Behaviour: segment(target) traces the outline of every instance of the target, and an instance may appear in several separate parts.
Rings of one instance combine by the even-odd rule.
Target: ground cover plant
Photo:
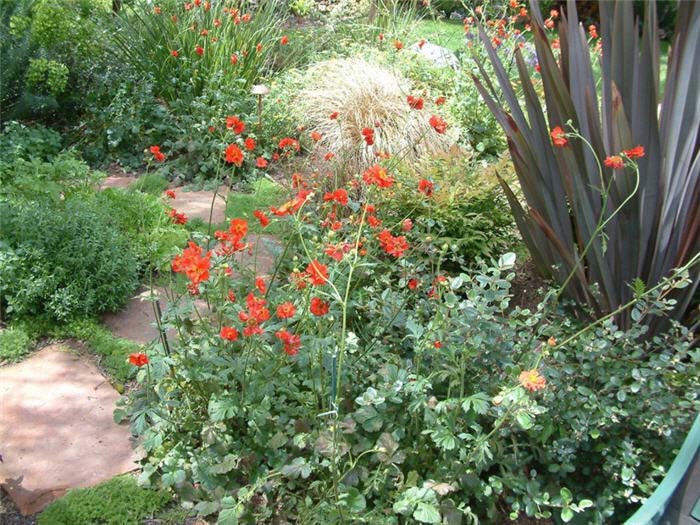
[[[145,451],[139,473],[66,495],[37,516],[39,525],[115,523],[324,524],[623,523],[662,481],[700,407],[700,359],[695,312],[700,249],[697,243],[697,102],[680,102],[695,84],[700,10],[683,4],[670,46],[657,48],[655,10],[612,1],[597,9],[553,2],[465,2],[402,0],[164,2],[60,0],[55,21],[46,2],[1,4],[0,31],[13,45],[2,47],[3,90],[0,181],[0,365],[16,362],[47,342],[77,338],[84,359],[93,359],[122,396],[113,419],[126,424]],[[101,313],[118,309],[137,294],[155,316],[156,339],[145,346],[116,336],[100,320]],[[210,218],[218,199],[225,201],[223,223],[202,220],[202,205],[185,210],[186,190],[211,191]],[[105,176],[96,166],[112,174],[134,170],[135,181],[126,188],[99,189]],[[72,56],[70,28],[82,22]],[[541,278],[523,270],[535,265]]]

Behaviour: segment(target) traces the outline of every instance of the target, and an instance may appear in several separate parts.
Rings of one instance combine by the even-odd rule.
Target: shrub
[[[18,157],[11,163],[0,161],[0,196],[18,199],[49,199],[57,203],[62,199],[77,193],[91,194],[93,188],[104,175],[104,173],[92,171],[87,164],[76,158],[73,152],[64,152],[59,154],[50,162],[46,162],[36,159],[28,160]]]
[[[168,208],[160,198],[138,192],[128,192],[121,189],[112,188],[104,190],[95,195],[95,207],[101,210],[111,218],[112,222],[126,239],[138,261],[138,269],[141,271],[157,269],[167,269],[173,256],[179,248],[185,245],[188,237],[187,231],[180,226],[173,224],[167,213]]]
[[[29,350],[29,348],[33,341],[25,331],[18,327],[12,326],[0,330],[0,362],[7,361],[11,362],[21,359]]]
[[[170,500],[169,495],[163,491],[153,491],[140,488],[132,476],[126,475],[117,477],[91,488],[70,490],[66,495],[52,503],[38,515],[37,524],[42,525],[119,525],[140,523],[165,507]]]
[[[457,150],[450,153],[421,159],[415,164],[406,165],[397,184],[397,191],[383,203],[389,216],[397,223],[409,217],[440,244],[446,243],[451,247],[445,257],[451,259],[449,268],[454,270],[474,265],[478,258],[486,260],[493,259],[513,248],[516,242],[514,221],[507,207],[507,201],[500,189],[496,174],[506,179],[512,179],[512,166],[505,158],[489,166],[474,159]],[[434,185],[430,197],[416,190],[422,179]]]
[[[138,284],[138,269],[136,256],[126,237],[115,227],[110,216],[93,201],[76,198],[55,205],[45,201],[0,203],[3,220],[0,226],[0,241],[2,245],[0,271],[0,297],[11,317],[44,314],[54,319],[63,320],[76,316],[92,315],[121,307]]]
[[[658,30],[654,4],[649,2],[642,32],[634,21],[632,2],[601,3],[602,56],[600,81],[594,72],[587,35],[579,25],[575,3],[571,1],[559,27],[561,51],[555,50],[545,33],[544,22],[537,8],[533,12],[533,31],[546,102],[546,113],[532,86],[532,75],[519,48],[514,51],[524,97],[518,98],[485,32],[480,33],[498,80],[499,92],[482,68],[477,86],[507,135],[509,148],[528,209],[524,208],[515,196],[509,193],[509,201],[519,227],[539,272],[564,284],[568,295],[601,316],[633,300],[641,291],[654,286],[676,268],[700,258],[700,236],[698,232],[698,196],[700,192],[700,140],[700,101],[689,96],[688,67],[697,68],[700,45],[700,3],[679,3],[678,20],[664,88],[659,90]],[[676,306],[671,318],[682,319],[700,283],[700,264],[688,268],[692,284],[673,293]],[[650,337],[669,323],[665,318],[647,317]],[[618,313],[618,323],[626,329],[636,320],[632,309]]]
[[[450,136],[436,133],[428,122],[429,113],[410,108],[406,98],[414,93],[408,82],[397,74],[381,67],[358,58],[320,62],[309,69],[305,89],[298,94],[296,100],[300,113],[309,130],[320,133],[322,138],[317,145],[324,150],[335,153],[341,160],[359,168],[367,167],[376,161],[376,153],[384,152],[410,160],[426,154],[444,151],[451,145]],[[373,130],[374,145],[366,145],[363,140],[363,129]],[[335,112],[339,113],[335,120],[328,117]]]
[[[11,121],[6,123],[0,136],[0,156],[4,163],[12,163],[18,158],[29,160],[51,161],[62,149],[62,139],[60,133],[40,125],[28,126],[15,121]]]
[[[208,252],[212,239],[201,235],[173,260],[175,297],[162,318],[166,329],[179,328],[167,345],[153,345],[136,377],[140,385],[114,415],[119,420],[128,416],[148,453],[140,480],[174,490],[201,515],[218,514],[219,522],[258,523],[287,520],[307,524],[483,521],[498,524],[521,515],[569,520],[578,512],[587,522],[623,521],[631,506],[652,491],[700,404],[700,353],[693,349],[690,331],[677,326],[668,334],[640,343],[641,323],[622,331],[607,316],[586,327],[544,304],[532,311],[509,307],[514,254],[451,278],[441,269],[445,251],[417,222],[408,228],[386,213],[386,203],[395,194],[419,189],[397,188],[398,178],[387,161],[385,172],[378,165],[326,192],[324,177],[295,174],[296,196],[271,210],[273,221],[284,221],[295,235],[285,248],[285,259],[273,275],[249,279],[238,264],[246,252],[247,222],[239,218],[214,235],[220,246]],[[639,296],[638,319],[668,310],[667,290],[688,285],[681,270],[671,280]]]

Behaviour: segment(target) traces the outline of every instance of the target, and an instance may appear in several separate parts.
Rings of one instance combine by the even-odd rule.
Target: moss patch
[[[117,477],[91,488],[71,490],[62,498],[49,505],[38,517],[37,525],[139,525],[143,519],[153,516],[164,508],[172,499],[166,491],[155,491],[142,488],[138,486],[136,480],[131,475]]]

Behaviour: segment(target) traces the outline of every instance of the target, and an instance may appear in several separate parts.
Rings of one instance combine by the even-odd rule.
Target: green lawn
[[[286,190],[277,183],[266,178],[262,178],[251,185],[250,193],[230,192],[227,202],[226,216],[231,218],[238,217],[247,219],[249,222],[249,228],[251,232],[259,233],[264,232],[270,234],[279,233],[280,227],[278,223],[274,221],[265,229],[261,228],[258,220],[254,217],[253,212],[259,209],[263,211],[269,215],[269,206],[280,206],[287,198]]]
[[[411,29],[409,34],[408,43],[411,44],[422,39],[449,49],[454,52],[465,49],[464,40],[464,28],[461,21],[451,20],[432,20],[424,19],[417,22]]]

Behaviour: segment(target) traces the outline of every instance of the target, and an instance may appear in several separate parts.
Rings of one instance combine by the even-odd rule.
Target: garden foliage
[[[505,131],[527,210],[504,184],[520,231],[540,272],[566,284],[566,293],[598,315],[610,312],[669,275],[673,268],[682,266],[700,251],[700,102],[693,94],[698,91],[700,39],[700,5],[694,2],[681,2],[664,86],[659,85],[659,45],[654,3],[648,3],[643,26],[633,16],[631,2],[601,3],[601,81],[597,84],[587,35],[578,22],[574,2],[570,2],[559,26],[559,54],[548,39],[536,2],[532,2],[532,26],[547,111],[531,86],[533,75],[519,49],[514,50],[524,102],[518,97],[497,54],[487,45],[495,75],[483,74],[476,82],[485,100]],[[682,319],[699,284],[700,265],[689,269],[693,284],[673,294],[676,305],[672,317]],[[624,310],[617,319],[623,328],[634,323],[633,310]],[[653,333],[666,322],[661,318],[647,318]],[[638,174],[624,160],[638,156]],[[482,28],[481,37],[486,45],[489,40]],[[599,226],[604,226],[603,236],[598,234]]]

